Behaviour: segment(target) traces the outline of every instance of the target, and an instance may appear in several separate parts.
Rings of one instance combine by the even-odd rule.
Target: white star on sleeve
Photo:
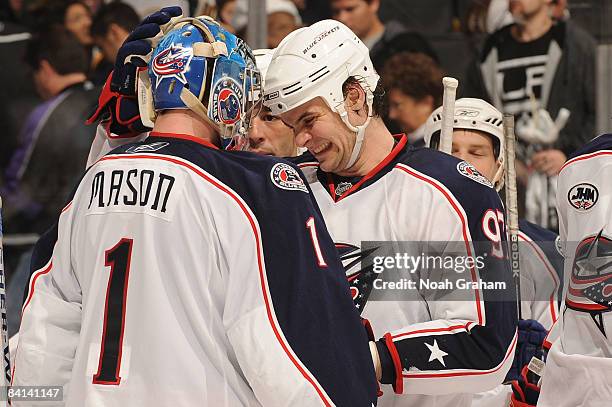
[[[445,352],[440,349],[437,343],[437,340],[434,339],[434,341],[432,345],[425,343],[425,344],[431,352],[431,354],[428,361],[430,362],[434,360],[438,360],[445,368],[445,363],[443,359],[443,357],[448,355],[449,354]]]

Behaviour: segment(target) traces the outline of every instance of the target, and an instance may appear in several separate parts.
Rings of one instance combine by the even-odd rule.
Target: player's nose
[[[299,133],[295,134],[295,142],[298,147],[306,147],[306,145],[312,138],[311,134],[309,132],[305,131],[300,131]]]
[[[262,120],[256,117],[253,121],[249,130],[248,134],[250,146],[255,146],[263,142],[265,137]]]

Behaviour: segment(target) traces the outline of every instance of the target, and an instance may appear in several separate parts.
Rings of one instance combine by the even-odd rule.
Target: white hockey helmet
[[[266,48],[252,50],[256,60],[256,64],[262,79],[262,83],[265,87],[265,77],[269,66],[271,61],[274,50]]]
[[[334,112],[338,113],[347,127],[358,134],[347,168],[353,165],[359,155],[365,131],[373,114],[372,104],[379,77],[374,68],[369,55],[369,50],[357,36],[345,25],[335,20],[322,20],[308,27],[301,28],[286,36],[275,50],[266,75],[264,105],[270,109],[273,115],[279,115],[318,97],[322,98]],[[355,126],[350,123],[344,105],[343,85],[351,76],[358,80],[365,92],[369,117],[363,125]]]
[[[503,187],[504,179],[504,171],[505,143],[503,131],[503,117],[502,113],[489,103],[481,99],[473,98],[460,98],[455,103],[455,108],[453,129],[463,129],[480,131],[492,136],[493,140],[494,153],[499,164],[499,168],[492,181],[493,184],[498,191]],[[432,112],[426,122],[424,140],[427,147],[439,149],[442,120],[442,105]]]

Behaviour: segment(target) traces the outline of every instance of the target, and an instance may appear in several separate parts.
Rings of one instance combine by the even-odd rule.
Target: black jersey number
[[[110,274],[107,287],[104,314],[104,321],[99,361],[97,373],[93,377],[93,384],[114,385],[119,385],[121,379],[119,375],[121,360],[125,318],[126,300],[133,240],[128,238],[122,238],[116,245],[105,251],[105,266],[110,268]]]

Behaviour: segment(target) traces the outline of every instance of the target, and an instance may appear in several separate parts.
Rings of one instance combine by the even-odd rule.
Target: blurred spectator
[[[298,9],[304,26],[307,26],[319,21],[332,18],[331,12],[330,1],[328,0],[292,0]]]
[[[103,84],[109,74],[112,70],[117,53],[122,44],[129,34],[140,22],[140,18],[133,8],[128,4],[118,1],[102,6],[94,18],[91,28],[91,34],[95,43],[100,49],[104,58],[100,66],[96,71],[97,77],[89,77],[94,84]]]
[[[266,0],[266,8],[268,20],[267,23],[268,38],[267,43],[268,48],[274,48],[291,32],[301,27],[301,17],[294,3],[288,0]]]
[[[224,28],[233,33],[237,32],[232,24],[234,16],[236,7],[236,0],[216,0],[217,18]]]
[[[20,22],[23,9],[23,0],[0,0],[0,21],[4,23],[8,22],[15,23]]]
[[[383,24],[378,16],[380,0],[331,0],[332,17],[348,26],[364,43],[370,50],[370,55],[375,69],[381,70],[386,60],[395,53],[404,51],[411,52],[420,52],[431,56],[436,61],[437,57],[425,38],[416,32],[411,32],[398,21],[393,20]]]
[[[91,11],[85,3],[77,0],[72,0],[74,1],[64,2],[67,4],[64,10],[64,25],[68,30],[72,32],[81,44],[87,47],[92,45],[93,41],[90,30],[92,22],[92,18]]]
[[[33,110],[26,119],[20,135],[20,145],[15,151],[7,168],[2,194],[5,198],[6,230],[11,233],[41,233],[52,225],[65,204],[65,200],[83,172],[95,130],[94,126],[87,126],[83,123],[96,104],[99,91],[86,81],[87,63],[86,51],[73,34],[59,25],[31,38],[27,48],[26,63],[33,69],[36,88],[45,101]]]
[[[482,53],[470,71],[463,92],[465,96],[486,99],[502,112],[515,114],[516,132],[519,139],[517,158],[528,167],[517,165],[517,172],[526,167],[518,180],[528,180],[526,187],[526,219],[556,231],[557,225],[555,205],[556,175],[570,153],[593,137],[595,116],[595,41],[590,35],[570,21],[555,22],[552,17],[553,9],[559,5],[553,0],[510,0],[510,9],[516,22],[497,31],[487,38]],[[570,120],[564,120],[568,111]]]
[[[424,147],[424,125],[429,116],[442,102],[443,87],[442,83],[443,73],[435,61],[428,56],[420,53],[400,53],[390,58],[386,63],[381,73],[384,87],[388,96],[389,108],[389,119],[394,120],[400,127],[402,132],[407,134],[409,142],[416,147]]]
[[[0,155],[0,172],[3,172],[18,141],[18,136],[23,120],[40,100],[34,88],[29,67],[23,64],[23,58],[27,43],[31,36],[26,27],[19,23],[21,12],[21,1],[5,0],[2,5],[0,16],[0,54],[4,56],[0,65],[0,82],[2,90],[2,97],[0,97],[0,129],[2,129]],[[0,175],[0,185],[3,184],[1,173]]]

